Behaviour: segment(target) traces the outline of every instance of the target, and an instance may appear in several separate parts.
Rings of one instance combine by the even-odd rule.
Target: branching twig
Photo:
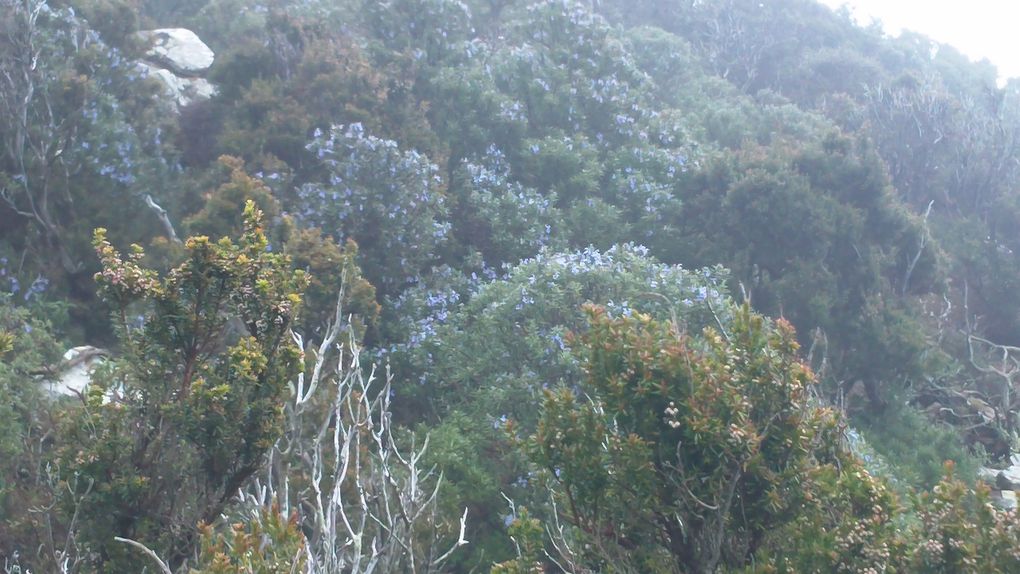
[[[143,544],[134,540],[120,537],[114,537],[115,541],[130,545],[140,550],[148,556],[159,565],[163,574],[173,574],[169,566],[152,550]]]
[[[918,250],[908,266],[906,271],[901,289],[901,295],[906,295],[912,274],[918,262],[922,255],[930,237],[930,232],[928,224],[928,219],[934,204],[934,200],[931,200],[929,203],[923,216],[923,232],[921,236],[920,243]]]
[[[466,528],[466,522],[468,513],[468,509],[466,507],[460,520],[460,527],[458,539],[449,550],[437,559],[433,561],[432,566],[437,567],[450,557],[458,548],[469,543],[469,541],[465,538]]]
[[[175,243],[182,243],[176,233],[173,225],[166,210],[154,201],[150,194],[145,194],[145,201],[148,207],[156,213],[169,239]]]
[[[286,436],[280,439],[271,454],[272,465],[245,498],[264,506],[272,500],[285,500],[299,515],[306,540],[305,555],[309,574],[434,571],[440,567],[459,548],[467,543],[467,511],[461,516],[458,539],[442,554],[432,552],[438,540],[436,520],[441,479],[434,468],[422,468],[428,437],[418,447],[412,438],[407,448],[396,437],[390,413],[393,379],[388,369],[380,381],[373,366],[367,370],[362,366],[360,349],[341,312],[342,295],[309,371],[299,376],[292,386],[293,398],[287,405]],[[336,343],[344,331],[350,336],[342,347]],[[303,339],[294,333],[295,342],[303,346]],[[289,476],[301,476],[302,480],[286,481]],[[337,361],[334,369],[325,367],[331,361]],[[295,491],[292,484],[306,485]]]

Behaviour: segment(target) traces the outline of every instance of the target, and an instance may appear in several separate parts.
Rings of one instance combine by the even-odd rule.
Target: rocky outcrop
[[[1000,507],[1009,510],[1016,510],[1018,506],[1017,495],[1015,491],[1007,490],[1000,491],[992,491],[992,501]]]
[[[154,77],[161,81],[165,88],[165,92],[168,98],[175,102],[178,109],[197,101],[208,100],[216,94],[216,89],[214,85],[204,78],[181,77],[166,69],[157,67],[146,62],[139,62],[138,67],[143,76]]]
[[[192,31],[184,28],[166,28],[139,32],[139,37],[151,46],[146,53],[146,59],[180,76],[195,76],[203,74],[212,66],[215,56],[212,50]]]
[[[145,60],[137,63],[142,76],[156,78],[164,85],[166,95],[179,109],[197,101],[207,100],[216,94],[216,87],[202,76],[206,73],[213,63],[215,58],[213,51],[192,31],[181,28],[169,28],[137,32],[138,37],[149,47],[145,54]]]
[[[995,485],[1001,489],[1020,490],[1020,455],[1014,454],[1010,458],[1010,466],[1004,469],[997,471]],[[982,469],[983,472],[987,472],[990,469]]]
[[[1010,458],[1010,466],[1004,469],[996,469],[984,467],[978,470],[979,478],[993,488],[992,495],[997,504],[1006,508],[1017,509],[1017,492],[1020,488],[1020,455],[1014,454]]]
[[[44,381],[43,388],[50,397],[70,396],[79,396],[91,381],[92,373],[97,366],[109,355],[105,350],[90,346],[80,346],[69,349],[63,356],[63,361],[51,369],[56,375]]]

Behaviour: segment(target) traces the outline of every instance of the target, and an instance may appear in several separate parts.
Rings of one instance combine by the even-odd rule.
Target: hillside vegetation
[[[1020,486],[1020,259],[1020,78],[999,85],[996,68],[918,34],[888,35],[810,0],[0,0],[0,560],[5,572],[238,574],[374,572],[1020,572],[1016,490]],[[67,371],[91,368],[90,384],[54,394]],[[175,40],[187,44],[190,64],[158,53]]]

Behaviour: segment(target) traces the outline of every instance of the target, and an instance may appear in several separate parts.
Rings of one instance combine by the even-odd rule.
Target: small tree
[[[360,361],[360,348],[349,323],[343,319],[341,303],[345,300],[343,291],[320,344],[307,347],[305,370],[293,380],[285,410],[285,431],[270,452],[264,469],[242,492],[243,501],[228,518],[229,529],[202,525],[202,548],[194,574],[277,574],[292,573],[312,574],[441,571],[455,550],[466,543],[467,510],[461,515],[457,540],[444,552],[437,546],[446,524],[437,502],[442,477],[422,463],[429,441],[418,444],[397,439],[390,412],[392,378],[388,375],[378,388],[374,366],[366,373]],[[300,347],[303,337],[293,334]]]
[[[592,328],[578,343],[588,380],[580,389],[548,390],[540,425],[527,442],[531,459],[549,472],[558,503],[582,542],[571,545],[577,555],[567,559],[599,571],[609,565],[618,570],[713,573],[721,564],[741,565],[762,542],[768,531],[792,519],[805,497],[802,481],[821,455],[836,448],[836,418],[829,411],[812,406],[809,393],[815,377],[798,359],[793,329],[784,321],[770,323],[744,305],[724,331],[707,328],[702,339],[689,336],[676,324],[657,322],[643,315],[612,319],[599,307],[588,308]]]
[[[1020,571],[1020,525],[1016,509],[1004,510],[995,507],[991,502],[989,489],[983,484],[973,491],[954,475],[952,462],[946,462],[946,476],[934,489],[915,500],[915,509],[921,525],[913,534],[904,565],[899,571],[943,573],[956,572],[1006,573]]]
[[[155,117],[158,98],[151,97],[159,82],[143,85],[129,60],[101,40],[99,35],[67,3],[44,0],[0,0],[0,211],[0,240],[27,251],[34,264],[67,276],[87,279],[87,275],[79,275],[87,248],[87,232],[101,221],[119,230],[138,232],[137,218],[125,217],[125,206],[141,206],[140,198],[131,192],[141,180],[166,173],[161,163],[160,130],[167,127],[165,120]]]
[[[106,239],[104,229],[96,232],[95,245],[104,269],[95,276],[103,296],[112,305],[125,356],[113,365],[104,381],[91,387],[80,408],[70,414],[60,458],[66,482],[90,493],[83,497],[72,488],[67,500],[74,500],[72,524],[80,524],[78,539],[84,559],[100,572],[134,571],[142,558],[126,545],[114,543],[114,535],[143,543],[176,567],[184,563],[196,544],[196,524],[215,520],[238,490],[263,464],[263,458],[280,433],[288,380],[294,375],[300,352],[289,335],[289,328],[306,282],[303,272],[290,270],[287,257],[269,252],[261,226],[262,213],[250,202],[246,205],[244,231],[237,245],[226,239],[213,244],[206,237],[192,237],[185,243],[186,260],[162,278],[140,265],[143,250],[135,245],[125,260]],[[139,306],[144,315],[134,315]]]

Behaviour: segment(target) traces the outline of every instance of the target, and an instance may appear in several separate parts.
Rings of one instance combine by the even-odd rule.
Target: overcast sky
[[[903,29],[913,30],[940,42],[950,44],[974,60],[986,58],[997,66],[1001,79],[1020,76],[1020,0],[820,0],[825,4],[836,7],[847,4],[859,22],[866,24],[873,18],[881,20],[887,33],[895,36]]]

